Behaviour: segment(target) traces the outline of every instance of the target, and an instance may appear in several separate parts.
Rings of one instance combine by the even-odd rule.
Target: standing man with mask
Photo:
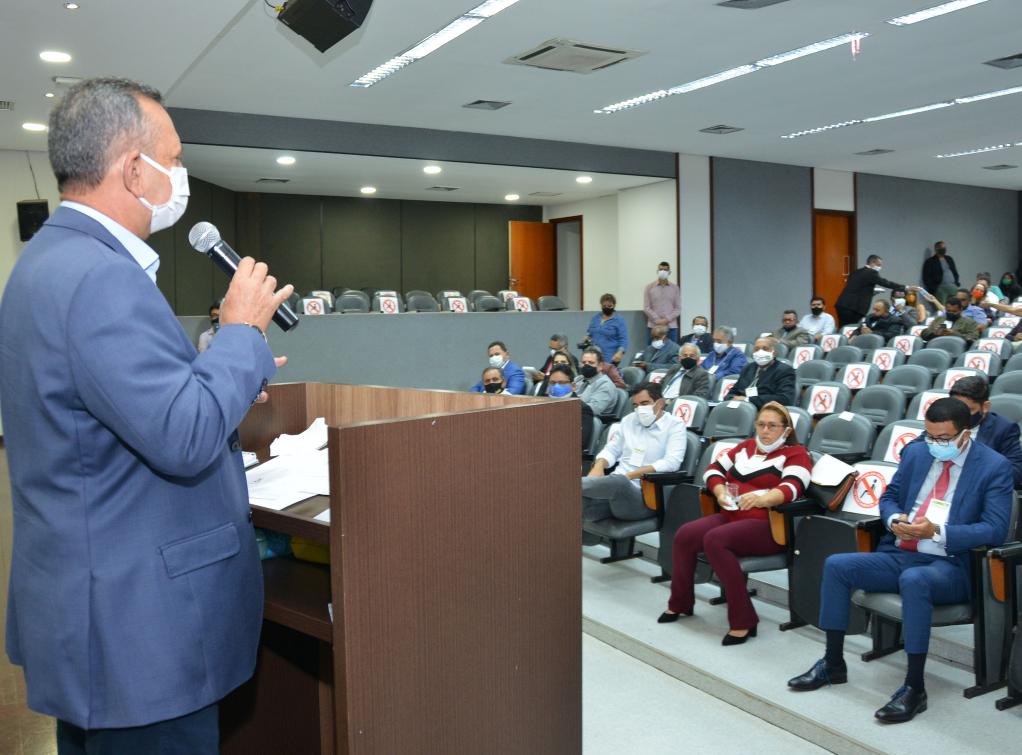
[[[50,114],[48,150],[63,202],[19,256],[0,305],[0,389],[11,479],[14,522],[6,646],[10,660],[24,668],[29,708],[56,718],[60,753],[218,752],[217,702],[252,675],[262,622],[262,578],[236,428],[284,358],[275,361],[264,336],[273,313],[293,292],[290,284],[279,291],[265,264],[243,258],[220,308],[220,329],[212,346],[199,356],[155,284],[160,259],[144,240],[182,217],[189,193],[180,140],[156,90],[124,79],[87,79],[71,88]]]
[[[819,343],[823,336],[833,334],[836,329],[834,318],[829,313],[825,312],[825,300],[819,296],[813,296],[810,302],[810,312],[802,317],[799,326],[810,334],[814,342]]]
[[[754,343],[753,364],[747,364],[742,370],[737,381],[723,400],[747,400],[759,409],[769,402],[775,402],[785,406],[790,406],[795,404],[796,374],[792,367],[776,360],[774,356],[774,341],[770,338],[758,338]]]
[[[523,395],[525,387],[525,375],[521,367],[511,361],[506,345],[500,341],[495,341],[490,343],[487,350],[489,366],[501,370],[504,377],[505,385],[504,389],[508,394]],[[481,380],[469,389],[473,392],[482,392],[486,389],[482,380]]]
[[[668,329],[667,338],[674,343],[678,343],[678,335],[680,308],[680,287],[670,282],[670,264],[664,260],[658,265],[657,280],[647,285],[644,290],[644,310],[646,315],[650,342],[654,338],[652,330],[655,326],[663,326]]]
[[[880,275],[883,265],[883,259],[876,255],[869,255],[865,266],[851,273],[848,278],[845,287],[834,305],[838,315],[839,327],[857,323],[869,312],[875,286],[879,286],[890,289],[905,288],[900,284],[884,279]]]
[[[582,515],[584,521],[597,521],[610,517],[627,520],[645,519],[656,515],[643,502],[640,478],[646,474],[678,471],[684,458],[687,438],[687,428],[681,420],[664,412],[664,404],[658,384],[644,383],[632,390],[631,399],[634,411],[626,416],[610,433],[605,447],[600,451],[588,475],[582,478]],[[615,471],[608,476],[605,471],[612,466]]]
[[[927,291],[935,295],[938,301],[943,302],[960,287],[959,275],[953,258],[947,254],[947,247],[944,241],[938,241],[933,246],[934,254],[924,261],[922,272],[923,284]]]

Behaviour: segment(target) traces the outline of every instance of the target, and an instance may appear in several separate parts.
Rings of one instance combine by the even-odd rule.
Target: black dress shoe
[[[722,641],[722,645],[728,646],[744,644],[750,637],[757,637],[757,626],[753,626],[745,636],[737,636],[729,634],[725,635]]]
[[[789,679],[787,683],[790,688],[797,691],[809,691],[818,689],[823,686],[830,685],[842,684],[847,682],[847,668],[843,663],[839,666],[829,666],[824,658],[815,663],[811,669],[802,675]]]
[[[927,710],[927,695],[925,690],[917,690],[904,684],[894,694],[889,702],[875,713],[875,718],[888,723],[897,723],[910,721],[917,714]]]
[[[690,610],[691,611],[674,613],[666,611],[659,616],[656,623],[672,623],[676,621],[681,617],[691,617],[694,611]]]

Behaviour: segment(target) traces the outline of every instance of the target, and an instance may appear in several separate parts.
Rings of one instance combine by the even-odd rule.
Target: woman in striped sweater
[[[704,476],[706,489],[717,499],[720,510],[716,513],[685,524],[674,537],[671,594],[667,610],[657,619],[661,623],[675,622],[680,616],[692,616],[694,607],[694,575],[698,554],[703,551],[726,592],[730,630],[723,640],[724,645],[740,644],[756,634],[758,618],[747,592],[746,581],[738,562],[739,557],[772,555],[784,549],[772,539],[767,509],[799,498],[810,481],[812,462],[807,450],[795,442],[791,418],[785,406],[770,401],[760,409],[755,425],[755,435],[719,456],[708,468]],[[728,490],[729,484],[738,488],[734,498]]]

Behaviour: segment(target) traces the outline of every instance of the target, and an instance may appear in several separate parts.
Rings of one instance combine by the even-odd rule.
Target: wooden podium
[[[269,386],[270,402],[253,407],[240,430],[243,448],[267,457],[269,442],[281,433],[298,434],[319,416],[329,424],[330,493],[276,512],[253,506],[253,524],[329,545],[329,567],[281,557],[264,561],[265,615],[257,675],[221,703],[222,753],[299,755],[319,753],[555,754],[581,753],[580,413],[577,402],[366,386],[300,383]],[[330,525],[312,519],[328,507]]]

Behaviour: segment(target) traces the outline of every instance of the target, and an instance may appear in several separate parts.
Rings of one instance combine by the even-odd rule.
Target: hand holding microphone
[[[218,229],[211,223],[199,222],[189,231],[189,243],[198,251],[209,256],[232,280],[220,310],[220,325],[246,323],[257,326],[264,334],[271,318],[286,332],[298,324],[298,318],[286,303],[294,289],[290,284],[275,293],[276,279],[268,274],[268,268],[265,263],[255,261],[249,257],[242,259],[220,236]]]

